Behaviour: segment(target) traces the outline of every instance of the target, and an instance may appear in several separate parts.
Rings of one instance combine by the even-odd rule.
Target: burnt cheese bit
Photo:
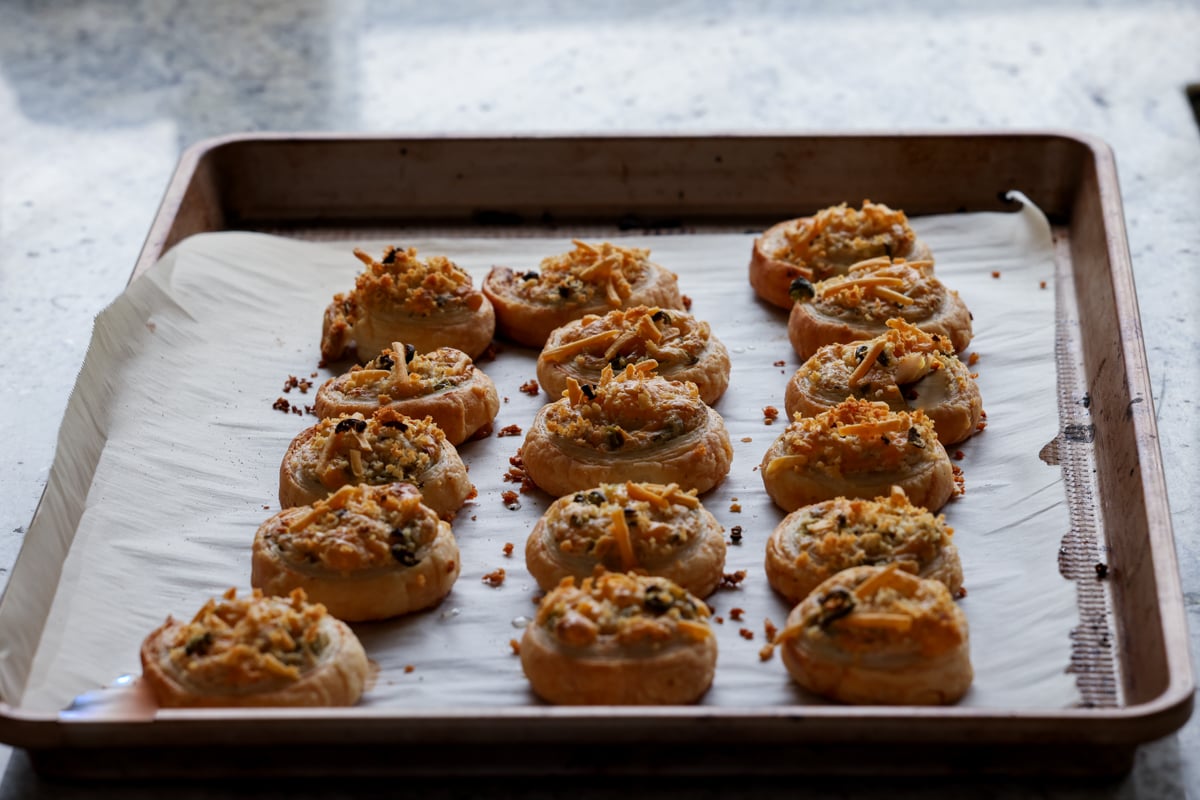
[[[400,248],[396,247],[389,247],[382,260],[381,263],[388,265],[395,263],[397,253],[400,252]]]
[[[335,434],[345,433],[351,431],[358,433],[362,433],[366,428],[367,424],[365,420],[349,417],[339,421],[336,425],[334,430]]]
[[[523,280],[529,281],[532,280],[538,280],[540,276],[537,271],[528,271],[521,276]]]
[[[584,395],[590,400],[594,400],[596,396],[595,390],[593,386],[589,384],[582,384],[580,388]]]
[[[374,367],[381,370],[390,370],[395,366],[395,362],[387,353],[383,353],[374,360],[368,367]]]
[[[820,627],[824,628],[833,622],[851,613],[855,606],[855,602],[850,591],[839,587],[833,589],[820,600],[820,614],[817,621]]]
[[[380,422],[381,427],[395,429],[401,432],[406,432],[408,429],[408,425],[402,421],[398,420],[385,420]]]
[[[673,606],[673,599],[669,591],[664,587],[657,585],[649,585],[645,591],[643,604],[646,610],[654,614],[659,615],[667,612]]]
[[[920,448],[924,448],[924,442],[920,435],[919,430],[915,427],[909,427],[907,434],[907,440],[910,445]]]
[[[798,277],[791,282],[789,289],[789,295],[794,302],[798,302],[805,299],[812,299],[815,295],[815,290],[813,285],[810,281],[803,277]]]
[[[194,636],[189,639],[185,646],[185,653],[190,656],[206,654],[213,641],[212,633],[206,630],[203,634]]]
[[[564,299],[568,298],[571,294],[571,290],[569,286],[564,285],[560,285],[557,289],[559,296]]]
[[[660,309],[653,314],[651,318],[653,321],[661,323],[664,325],[671,325],[672,319],[668,313]]]

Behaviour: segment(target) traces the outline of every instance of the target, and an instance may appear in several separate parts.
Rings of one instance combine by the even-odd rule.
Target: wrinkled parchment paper
[[[249,584],[251,540],[258,525],[277,509],[278,466],[290,439],[317,420],[272,409],[279,396],[302,408],[316,393],[282,392],[289,374],[306,379],[317,370],[321,315],[333,292],[349,290],[361,265],[349,252],[354,245],[378,254],[386,242],[311,243],[244,232],[195,235],[176,248],[102,313],[63,427],[48,492],[0,610],[0,691],[6,701],[25,711],[58,712],[78,695],[139,671],[139,642],[169,614],[187,618],[215,593]],[[1068,666],[1071,629],[1077,622],[1074,587],[1057,573],[1056,551],[1069,523],[1061,472],[1039,461],[1038,452],[1058,431],[1055,385],[1053,260],[1049,227],[1039,211],[1028,205],[1021,213],[953,215],[912,220],[937,257],[936,272],[972,309],[987,430],[959,446],[967,492],[944,509],[963,560],[975,682],[963,705],[1015,709],[1063,709],[1080,699]],[[756,301],[745,276],[752,234],[701,234],[615,239],[618,243],[651,247],[653,259],[676,272],[696,316],[707,320],[732,353],[731,389],[715,406],[725,419],[736,450],[730,477],[703,501],[725,527],[742,526],[742,544],[729,546],[726,571],[747,570],[741,586],[713,594],[720,654],[715,682],[704,704],[750,707],[819,702],[792,685],[778,657],[761,662],[765,618],[782,627],[788,608],[768,587],[762,567],[766,537],[783,515],[767,498],[756,466],[785,423],[764,425],[763,407],[783,408],[784,384],[800,363],[786,341],[786,314]],[[452,593],[438,608],[402,620],[354,626],[380,672],[362,704],[392,709],[473,708],[536,703],[509,645],[533,611],[536,585],[523,567],[524,540],[551,498],[538,493],[521,495],[521,509],[507,510],[500,493],[517,487],[501,480],[523,437],[493,437],[459,447],[479,494],[453,522],[464,566]],[[492,264],[534,269],[541,257],[570,249],[569,236],[550,239],[409,239],[423,254],[447,253],[480,282]],[[515,424],[525,431],[546,395],[530,397],[518,388],[534,376],[535,351],[507,345],[495,360],[482,363],[504,399],[494,429]],[[507,571],[504,585],[492,589],[480,577],[500,567]]]

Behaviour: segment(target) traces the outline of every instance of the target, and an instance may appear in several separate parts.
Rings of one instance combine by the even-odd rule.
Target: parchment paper
[[[29,543],[70,542],[57,581],[50,562],[38,592],[54,592],[49,618],[39,640],[22,621],[17,597],[0,610],[5,665],[0,673],[2,697],[24,710],[54,712],[84,693],[138,671],[139,642],[169,614],[185,618],[226,587],[248,588],[251,540],[258,525],[277,509],[278,465],[290,439],[317,420],[272,409],[279,396],[302,408],[316,393],[282,392],[286,378],[316,373],[322,312],[334,292],[349,290],[361,265],[349,252],[354,245],[378,253],[386,242],[310,243],[246,233],[216,233],[188,238],[99,316],[90,353],[66,418],[45,506],[28,533]],[[962,704],[1000,708],[1063,708],[1079,702],[1068,667],[1071,629],[1077,622],[1074,587],[1056,572],[1056,549],[1069,524],[1061,472],[1039,461],[1038,450],[1058,432],[1055,392],[1053,265],[1049,227],[1039,211],[1028,205],[1022,213],[954,215],[912,220],[937,257],[937,275],[960,293],[974,314],[978,380],[988,415],[986,431],[959,446],[967,492],[944,509],[964,564],[975,683]],[[770,591],[762,567],[765,539],[783,515],[766,496],[756,466],[786,421],[764,425],[763,406],[783,407],[784,384],[800,363],[786,339],[786,314],[756,301],[745,276],[752,234],[631,237],[613,241],[652,248],[652,259],[677,272],[694,314],[710,321],[734,359],[731,388],[715,407],[725,418],[736,450],[731,473],[703,502],[727,528],[742,526],[742,544],[729,546],[726,570],[749,573],[739,588],[713,594],[720,654],[715,684],[703,703],[748,707],[819,702],[792,685],[778,657],[761,662],[765,618],[782,627],[788,608]],[[523,566],[524,539],[551,498],[540,493],[523,494],[519,511],[504,508],[502,476],[524,437],[491,437],[459,448],[480,495],[454,521],[464,569],[452,593],[437,609],[397,621],[354,626],[380,674],[362,704],[384,708],[467,708],[536,703],[509,645],[533,610],[536,585]],[[569,236],[551,239],[432,239],[404,241],[426,254],[447,253],[480,281],[493,263],[534,269],[541,257],[570,249]],[[506,344],[496,360],[482,363],[504,399],[495,429],[516,423],[524,432],[546,396],[529,397],[517,387],[534,376],[535,351]],[[480,577],[502,566],[509,577],[498,589],[485,585]],[[501,553],[508,541],[516,547],[511,559]],[[743,622],[730,619],[734,608],[744,609]]]

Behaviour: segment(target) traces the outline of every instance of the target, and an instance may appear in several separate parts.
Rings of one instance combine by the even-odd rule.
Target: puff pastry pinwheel
[[[452,516],[474,491],[458,453],[438,426],[428,418],[420,420],[405,416],[390,408],[382,408],[367,419],[358,414],[326,419],[299,434],[287,449],[280,468],[280,503],[283,508],[309,504],[326,497],[346,485],[363,484],[377,485],[398,482],[411,482],[420,490],[425,504],[444,517]]]
[[[410,484],[396,483],[379,486],[346,485],[326,499],[280,511],[260,526],[254,539],[251,584],[270,595],[283,596],[300,587],[312,601],[322,603],[331,614],[347,622],[384,619],[434,606],[449,592],[460,571],[459,552],[449,524],[423,503],[420,492]]]
[[[959,360],[949,339],[938,334],[926,333],[898,318],[888,320],[886,332],[870,340],[824,345],[800,367],[787,384],[784,407],[789,415],[812,416],[833,407],[849,396],[886,403],[894,410],[922,410],[934,423],[939,441],[947,445],[965,440],[974,433],[982,415],[982,402],[979,390],[967,366]]]
[[[634,481],[676,484],[702,493],[718,485],[729,472],[733,451],[722,417],[702,402],[694,384],[668,381],[652,374],[657,362],[650,360],[626,367],[620,374],[605,366],[599,383],[594,386],[569,379],[565,397],[541,407],[527,433],[522,450],[526,473],[541,489],[558,496],[592,488],[598,484]]]
[[[609,366],[618,371],[629,365],[653,358],[658,364],[657,373],[668,380],[689,381],[696,384],[702,400],[710,406],[716,402],[728,386],[731,366],[727,349],[712,333],[708,323],[697,320],[685,312],[642,306],[627,309],[615,309],[602,316],[590,315],[557,328],[550,335],[537,361],[537,378],[551,398],[561,397],[569,377],[582,384],[596,384],[603,368]]]
[[[839,573],[822,583],[789,614],[786,627],[777,637],[785,667],[798,684],[815,693],[849,704],[953,704],[967,692],[973,678],[966,619],[943,583],[912,576],[893,565],[886,567],[859,566]]]
[[[889,495],[893,484],[902,488],[913,503],[937,512],[954,492],[953,471],[944,447],[938,442],[932,423],[921,410],[893,412],[884,404],[848,398],[836,407],[810,418],[796,416],[763,457],[760,470],[766,490],[777,505],[789,512],[808,504],[840,496],[866,498]]]
[[[413,248],[388,247],[379,261],[361,250],[355,248],[354,255],[367,266],[357,277],[355,288],[348,293],[336,294],[324,315],[321,353],[324,361],[331,362],[344,357],[353,345],[358,359],[365,361],[375,357],[392,342],[399,340],[412,344],[422,353],[440,347],[454,347],[475,358],[482,354],[492,341],[495,327],[495,312],[485,296],[473,288],[471,276],[446,257],[440,255],[421,260]]]
[[[313,411],[321,418],[359,413],[368,416],[381,407],[390,407],[407,416],[418,418],[429,416],[443,431],[451,444],[458,445],[492,422],[498,412],[500,403],[494,383],[463,351],[447,347],[420,354],[414,346],[395,342],[381,354],[364,365],[325,382],[317,392]]]
[[[516,272],[506,267],[494,267],[483,282],[482,289],[495,307],[498,331],[502,336],[523,345],[540,348],[554,329],[589,314],[601,314],[613,309],[642,305],[681,310],[683,305],[674,274],[649,260],[649,249],[621,247],[607,242],[595,244],[574,240],[573,251],[543,259],[538,270]]]
[[[843,204],[823,209],[813,216],[789,220],[775,224],[754,241],[749,271],[751,285],[761,298],[784,309],[790,309],[794,301],[791,292],[795,280],[818,281],[847,272],[851,265],[866,259],[885,256],[917,260],[933,259],[929,248],[915,236],[904,212],[865,200],[860,211]]]
[[[972,336],[971,315],[958,294],[947,289],[933,274],[931,261],[906,261],[885,256],[857,263],[845,274],[812,284],[800,281],[794,292],[797,301],[792,305],[788,323],[788,337],[795,351],[802,359],[808,359],[823,345],[869,339],[885,332],[887,319],[900,318],[924,331],[948,339],[957,352],[969,346]]]
[[[287,597],[265,597],[256,589],[251,596],[239,598],[232,588],[219,599],[210,599],[190,621],[177,621],[170,617],[144,640],[140,653],[144,678],[161,707],[281,706],[346,706],[358,702],[368,677],[368,662],[362,646],[348,626],[331,616],[322,605],[307,602],[303,590],[296,590]]]
[[[637,571],[668,578],[696,596],[705,597],[713,592],[722,579],[726,549],[722,527],[697,499],[694,491],[683,491],[676,485],[627,482],[620,484],[602,484],[592,489],[561,497],[550,506],[537,523],[526,543],[526,565],[540,587],[548,592],[566,577],[587,578],[595,573],[597,565],[611,571]]]
[[[626,705],[683,704],[697,701],[712,683],[717,657],[717,643],[708,621],[711,612],[703,602],[665,578],[607,572],[576,585],[569,577],[541,601],[534,621],[527,626],[520,645],[521,664],[536,694],[554,704]]]
[[[955,595],[962,587],[961,563],[944,518],[912,504],[899,487],[893,487],[890,496],[874,500],[837,498],[801,507],[783,519],[769,537],[766,548],[765,569],[770,585],[793,604],[800,602],[820,583],[842,570],[863,565],[883,565],[894,562],[902,569],[923,578],[939,580]]]

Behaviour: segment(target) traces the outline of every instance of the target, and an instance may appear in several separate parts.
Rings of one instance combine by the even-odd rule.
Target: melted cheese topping
[[[374,359],[361,367],[355,367],[348,373],[335,379],[332,389],[348,398],[368,400],[374,398],[384,405],[395,400],[404,400],[433,394],[459,386],[471,379],[475,368],[469,357],[459,350],[445,347],[423,354],[414,352],[409,356],[403,343],[396,342]]]
[[[797,416],[780,437],[773,449],[777,454],[765,466],[769,475],[784,469],[814,470],[838,477],[854,473],[886,472],[913,465],[927,458],[927,445],[937,441],[933,423],[920,409],[913,412],[893,411],[885,404],[849,398],[831,409],[809,418]]]
[[[377,487],[345,485],[331,496],[312,505],[288,510],[277,516],[275,523],[266,533],[268,539],[286,560],[302,567],[346,575],[356,571],[399,566],[411,567],[422,561],[438,532],[438,518],[435,512],[423,505],[420,493],[409,484],[390,484]]]
[[[682,491],[676,483],[668,485],[627,482],[623,484],[603,484],[595,489],[560,498],[548,509],[545,519],[545,534],[564,556],[593,558],[607,569],[625,571],[669,561],[678,553],[698,541],[704,529],[704,518],[694,490]]]
[[[334,490],[348,484],[380,484],[401,481],[420,483],[417,479],[439,460],[446,434],[428,417],[418,421],[385,406],[368,419],[359,414],[326,419],[314,426],[314,433],[297,454],[304,472],[309,473],[328,489]]]
[[[298,680],[317,664],[329,641],[319,628],[327,615],[323,605],[307,603],[303,590],[295,589],[288,598],[264,597],[258,589],[249,598],[238,598],[232,587],[219,599],[209,600],[189,623],[174,623],[167,633],[168,659],[186,681],[192,685],[224,692],[266,691]]]
[[[577,587],[573,578],[567,578],[544,598],[539,606],[534,624],[539,625],[561,645],[576,648],[615,643],[625,647],[657,648],[703,640],[712,634],[707,620],[711,613],[704,603],[671,581],[664,578],[609,572],[592,578],[587,578]]]
[[[593,245],[579,240],[573,240],[575,250],[541,260],[539,272],[514,273],[511,288],[516,296],[528,302],[552,306],[593,304],[602,298],[611,307],[620,307],[632,293],[633,285],[641,281],[649,268],[649,249],[620,247],[607,242]]]
[[[896,561],[902,569],[916,574],[935,559],[949,542],[953,531],[945,525],[944,516],[935,516],[922,507],[912,505],[900,487],[894,487],[888,499],[870,500],[838,498],[807,506],[789,517],[790,528],[784,534],[783,540],[797,567],[816,571],[824,578],[851,567]]]
[[[908,253],[916,239],[904,213],[864,199],[861,211],[850,208],[845,204],[821,210],[811,218],[803,219],[784,230],[784,242],[770,256],[796,265],[809,267],[818,278],[843,271],[846,266],[866,259]]]
[[[919,322],[933,315],[941,307],[947,289],[932,275],[932,261],[908,261],[884,257],[857,262],[846,273],[813,284],[814,295],[810,302],[823,314],[844,319],[857,319],[867,322],[883,322],[896,316],[910,322]]]
[[[436,313],[466,308],[472,311],[479,309],[483,299],[481,294],[473,290],[471,276],[444,256],[433,256],[427,259],[419,259],[414,248],[387,247],[379,262],[363,251],[355,248],[354,255],[368,267],[357,276],[355,288],[347,294],[336,294],[334,299],[347,323],[353,325],[362,311],[369,308],[398,309],[412,316],[427,316]]]
[[[844,397],[852,393],[867,399],[885,402],[893,409],[929,408],[932,401],[945,401],[948,387],[963,391],[970,378],[969,372],[954,353],[953,345],[946,337],[927,333],[898,318],[887,320],[888,331],[873,339],[845,344],[834,344],[823,347],[798,370],[799,378],[807,383],[811,392]],[[940,373],[945,385],[940,388],[919,384],[935,373]]]
[[[901,570],[894,564],[887,567],[860,567],[841,572],[818,587],[800,606],[801,622],[784,630],[777,641],[800,638],[815,646],[834,647],[847,654],[909,653],[930,659],[962,646],[967,634],[965,621],[945,586],[940,581],[919,579]]]
[[[598,374],[607,365],[616,370],[651,359],[658,362],[660,374],[697,363],[710,344],[711,334],[709,323],[696,320],[686,313],[654,307],[639,306],[626,310],[616,309],[603,316],[589,315],[558,330],[542,353],[542,358],[558,363],[570,363],[578,372]]]
[[[602,370],[600,383],[594,387],[580,384],[570,377],[563,398],[546,407],[544,422],[549,432],[578,446],[608,452],[625,452],[660,445],[699,428],[707,421],[708,409],[700,399],[696,385],[689,382],[671,382],[652,374],[658,362],[650,360],[629,366],[618,376],[608,365]]]

